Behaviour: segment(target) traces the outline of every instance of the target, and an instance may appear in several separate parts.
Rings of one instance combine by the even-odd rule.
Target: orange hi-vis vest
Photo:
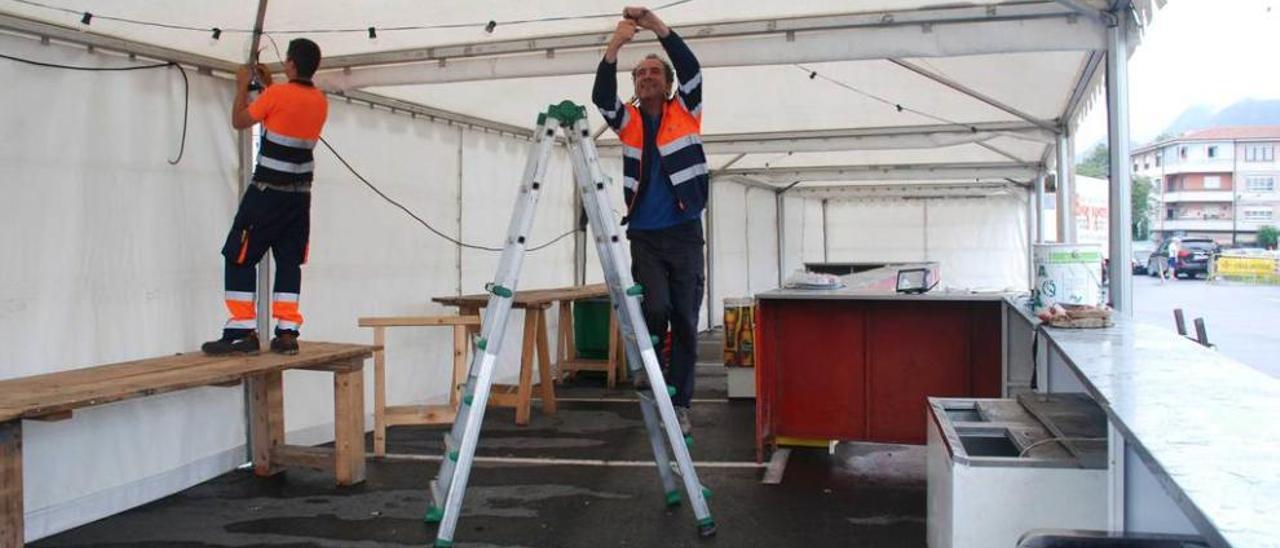
[[[677,98],[666,102],[660,126],[655,139],[664,169],[673,187],[678,209],[683,212],[691,208],[698,211],[705,205],[706,191],[702,188],[697,188],[699,183],[705,185],[708,169],[700,135],[700,117],[689,112]],[[639,109],[632,105],[625,105],[626,113],[618,134],[623,146],[624,164],[624,191],[629,213],[640,192],[644,138],[644,125]]]

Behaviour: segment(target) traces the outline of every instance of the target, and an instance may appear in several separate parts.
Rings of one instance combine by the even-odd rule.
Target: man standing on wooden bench
[[[225,301],[230,314],[221,338],[204,344],[201,349],[209,356],[258,352],[260,345],[256,328],[256,266],[269,248],[273,251],[277,267],[272,298],[272,315],[277,321],[271,351],[284,354],[297,354],[299,330],[303,320],[299,310],[301,267],[307,256],[314,160],[312,151],[318,140],[327,117],[327,98],[311,81],[321,59],[320,47],[308,39],[301,38],[290,41],[284,66],[289,83],[272,85],[270,75],[262,65],[255,67],[265,87],[260,97],[249,105],[247,99],[251,66],[238,70],[236,94],[232,110],[232,126],[241,131],[259,122],[263,124],[259,153],[252,183],[244,195],[222,250],[225,260]]]

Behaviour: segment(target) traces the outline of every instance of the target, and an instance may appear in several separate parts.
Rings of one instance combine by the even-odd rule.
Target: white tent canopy
[[[191,350],[221,327],[221,244],[251,160],[250,140],[226,123],[233,93],[227,75],[248,59],[260,23],[262,60],[274,64],[291,37],[317,40],[326,55],[318,81],[333,92],[325,137],[362,176],[444,233],[490,247],[501,240],[537,113],[565,98],[589,106],[593,73],[625,1],[599,0],[428,2],[401,0],[353,3],[333,0],[228,0],[216,2],[0,0],[0,51],[11,57],[76,66],[117,67],[173,61],[191,69],[189,99],[174,69],[116,73],[70,72],[0,60],[0,75],[12,91],[3,112],[0,171],[6,187],[0,213],[24,234],[2,247],[8,267],[0,275],[0,359],[13,377]],[[704,65],[704,140],[714,174],[707,221],[710,270],[704,326],[718,324],[720,300],[770,289],[806,261],[940,261],[945,285],[975,288],[1025,288],[1036,208],[1028,207],[1033,183],[1056,167],[1073,125],[1097,94],[1115,9],[1132,10],[1134,26],[1126,26],[1129,49],[1161,0],[982,0],[959,6],[917,0],[809,1],[685,0],[662,6],[658,14],[683,36]],[[39,538],[160,497],[219,474],[244,461],[243,394],[210,388],[85,410],[75,421],[31,425],[27,430],[27,536]],[[368,342],[370,334],[355,328],[356,316],[441,313],[430,297],[479,291],[496,268],[497,254],[458,247],[437,237],[359,184],[327,150],[317,153],[311,257],[303,282],[304,339]],[[448,334],[420,331],[390,334],[388,404],[444,399],[451,347]],[[319,443],[333,439],[327,378],[286,374],[288,442]],[[601,279],[590,246],[570,238],[528,256],[522,287],[550,287]],[[558,150],[545,189],[531,240],[537,245],[574,229],[576,208],[564,151]],[[649,32],[623,50],[621,70],[660,47]],[[606,133],[600,141],[605,168],[620,181],[621,164],[615,138]],[[175,155],[188,110],[185,157],[175,166],[163,161]],[[517,358],[510,354],[498,374],[513,377]],[[631,83],[623,72],[618,87],[626,95]]]

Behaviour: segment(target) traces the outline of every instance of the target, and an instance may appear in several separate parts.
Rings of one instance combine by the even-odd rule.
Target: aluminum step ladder
[[[634,282],[607,192],[611,184],[600,166],[584,108],[567,100],[539,114],[533,148],[527,161],[495,278],[486,288],[490,295],[469,369],[464,394],[451,431],[444,436],[445,450],[438,476],[430,482],[431,502],[424,521],[439,524],[435,547],[452,546],[490,392],[519,277],[522,261],[557,131],[562,129],[570,154],[576,184],[591,227],[611,299],[620,323],[630,370],[637,377],[642,371],[655,389],[639,390],[638,397],[668,507],[681,504],[678,477],[692,505],[700,536],[714,536],[716,529],[707,501],[711,493],[700,484],[689,451],[693,438],[682,433],[671,399],[676,389],[665,384],[655,350],[658,338],[650,336],[639,306],[644,289]]]

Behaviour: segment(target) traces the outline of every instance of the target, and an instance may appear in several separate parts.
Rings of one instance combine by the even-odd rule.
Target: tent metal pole
[[[1132,20],[1128,8],[1122,4],[1115,12],[1119,24],[1108,29],[1108,50],[1106,79],[1110,178],[1109,215],[1109,255],[1111,262],[1109,273],[1111,306],[1121,315],[1132,316],[1132,270],[1127,267],[1132,245],[1131,220],[1131,176],[1129,168],[1129,153],[1128,54],[1128,33]]]

